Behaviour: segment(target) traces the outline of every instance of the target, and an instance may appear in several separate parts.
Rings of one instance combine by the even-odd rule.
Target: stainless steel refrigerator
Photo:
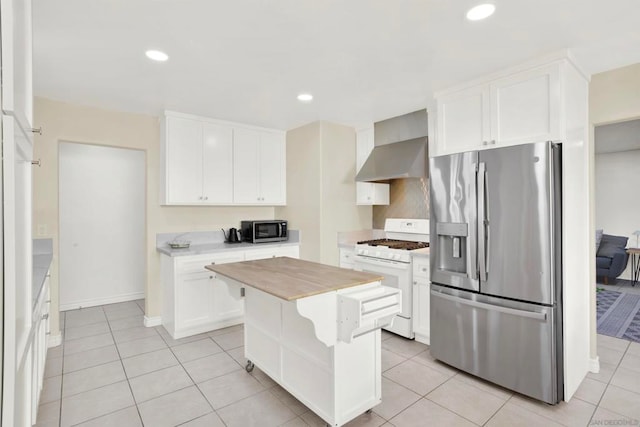
[[[553,404],[563,399],[562,327],[561,200],[561,146],[550,142],[537,143],[456,154],[430,159],[431,279],[430,315],[431,319],[431,352],[434,357],[450,365],[522,394]]]

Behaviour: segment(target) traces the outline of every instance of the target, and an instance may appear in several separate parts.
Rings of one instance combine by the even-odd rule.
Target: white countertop
[[[238,250],[242,251],[249,250],[273,247],[290,246],[296,246],[300,244],[300,234],[298,230],[289,230],[289,240],[280,242],[258,243],[255,244],[246,242],[234,243],[225,243],[222,231],[193,232],[181,233],[168,233],[158,234],[156,238],[156,250],[161,253],[171,257],[182,256],[188,256]],[[191,242],[190,248],[173,249],[167,243],[177,237],[181,240],[186,240]]]

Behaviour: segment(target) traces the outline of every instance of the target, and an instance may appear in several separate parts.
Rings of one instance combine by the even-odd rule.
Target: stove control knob
[[[389,259],[393,259],[394,258],[394,254],[390,253],[388,253],[386,257]]]
[[[399,260],[400,260],[401,256],[400,254],[395,254],[394,257],[394,259]]]
[[[369,251],[368,250],[364,250],[363,253],[364,255],[368,255],[369,253]]]
[[[380,253],[378,250],[375,254],[376,257],[380,257]]]
[[[360,254],[360,255],[364,253],[364,250],[362,249],[358,249],[358,254]]]

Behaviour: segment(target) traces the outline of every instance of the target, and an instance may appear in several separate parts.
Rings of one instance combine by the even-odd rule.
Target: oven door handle
[[[369,258],[364,256],[356,255],[355,260],[355,265],[362,264],[379,267],[386,268],[391,268],[401,270],[406,270],[411,265],[408,263],[404,263],[391,260],[383,259],[377,259]]]

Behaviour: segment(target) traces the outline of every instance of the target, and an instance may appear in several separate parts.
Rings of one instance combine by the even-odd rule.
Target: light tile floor
[[[244,369],[242,325],[174,341],[162,327],[148,328],[143,326],[143,301],[134,301],[61,313],[64,335],[63,345],[49,350],[37,426],[98,426],[139,427],[186,426],[190,427],[247,426],[325,426],[322,420],[258,369],[249,374]],[[383,368],[382,401],[371,414],[364,414],[347,425],[352,426],[542,426],[637,425],[640,418],[640,344],[600,335],[598,345],[602,368],[599,374],[588,374],[572,401],[553,406],[540,403],[465,374],[434,360],[427,346],[383,331],[382,356]]]

